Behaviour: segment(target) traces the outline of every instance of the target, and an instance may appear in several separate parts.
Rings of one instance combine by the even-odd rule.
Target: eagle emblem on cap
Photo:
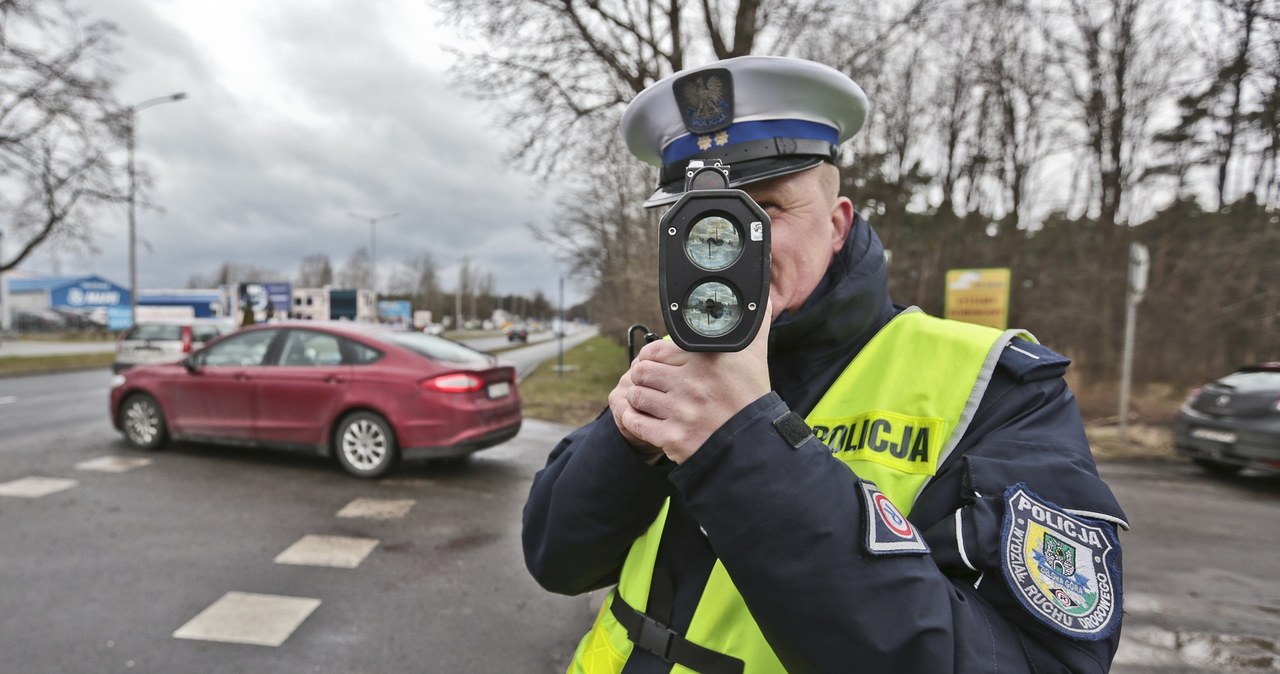
[[[712,69],[695,72],[677,79],[673,84],[673,91],[685,126],[691,134],[700,135],[711,134],[726,128],[733,122],[733,89],[732,76],[727,69]]]

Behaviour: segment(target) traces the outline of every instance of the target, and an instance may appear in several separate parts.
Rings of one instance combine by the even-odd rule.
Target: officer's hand
[[[712,434],[736,413],[770,391],[767,357],[769,323],[766,319],[752,343],[742,351],[734,353],[692,353],[684,351],[669,340],[655,341],[642,348],[628,372],[609,398],[618,427],[626,437],[661,448],[672,461],[681,463],[698,450]]]
[[[631,380],[631,371],[630,369],[621,376],[618,384],[610,393],[608,399],[610,409],[617,427],[624,438],[647,461],[656,461],[662,454],[662,450],[655,446],[639,438],[624,425],[623,416],[630,407],[627,401],[629,392],[634,386]],[[632,364],[633,368],[636,360]]]

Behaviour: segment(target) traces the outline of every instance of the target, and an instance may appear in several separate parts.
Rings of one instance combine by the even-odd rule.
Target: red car
[[[348,473],[365,478],[382,477],[400,458],[456,458],[504,442],[517,434],[522,422],[521,400],[516,387],[514,367],[497,364],[496,358],[440,337],[364,324],[299,321],[252,326],[217,339],[178,363],[142,366],[114,375],[110,397],[112,424],[137,448],[156,449],[170,439],[302,449],[335,458]]]

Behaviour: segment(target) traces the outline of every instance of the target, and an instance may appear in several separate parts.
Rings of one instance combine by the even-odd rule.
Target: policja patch
[[[1118,575],[1115,557],[1119,546],[1113,530],[1108,526],[1090,523],[1040,499],[1023,484],[1016,484],[1005,492],[1005,513],[1002,531],[1003,573],[1013,593],[1030,613],[1054,630],[1071,637],[1087,640],[1099,640],[1110,636],[1121,620],[1121,601],[1116,582]]]

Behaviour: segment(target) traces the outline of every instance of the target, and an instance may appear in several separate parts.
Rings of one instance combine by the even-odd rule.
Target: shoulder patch
[[[1042,345],[1021,339],[1013,339],[1004,348],[998,360],[999,366],[1007,371],[1020,383],[1025,383],[1062,376],[1070,363],[1070,359]]]
[[[866,528],[865,545],[867,553],[874,556],[913,554],[928,554],[929,549],[921,534],[899,510],[886,495],[870,482],[860,481],[859,485],[863,493]]]
[[[1050,628],[1069,637],[1085,640],[1099,640],[1110,636],[1121,622],[1121,596],[1116,558],[1119,545],[1112,527],[1069,514],[1062,509],[1041,499],[1023,484],[1016,484],[1004,492],[1005,512],[1001,536],[1001,554],[1003,575],[1013,593],[1028,612]]]

